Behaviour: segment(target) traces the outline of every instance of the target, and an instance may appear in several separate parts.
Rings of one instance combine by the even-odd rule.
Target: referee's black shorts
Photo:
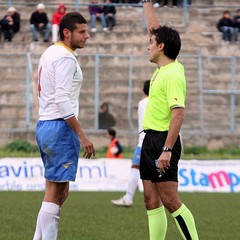
[[[178,162],[180,158],[181,152],[181,146],[180,135],[177,139],[173,148],[172,155],[170,162],[170,166],[160,178],[159,173],[155,164],[155,160],[159,158],[162,152],[162,149],[165,143],[167,137],[168,131],[163,132],[159,132],[152,130],[145,130],[146,134],[143,142],[141,154],[140,167],[140,176],[142,180],[149,180],[153,182],[158,182],[173,181],[178,182]]]

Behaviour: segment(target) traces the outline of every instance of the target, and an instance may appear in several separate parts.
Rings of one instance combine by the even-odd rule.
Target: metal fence
[[[93,132],[99,131],[99,125],[98,121],[99,107],[103,102],[108,102],[110,111],[116,120],[116,128],[121,132],[137,131],[137,106],[138,102],[142,97],[142,85],[145,80],[150,78],[155,66],[149,62],[147,56],[137,56],[133,54],[125,55],[97,54],[79,55],[79,61],[83,71],[84,79],[80,99],[80,120],[84,128]],[[240,130],[239,124],[240,120],[240,111],[238,105],[240,105],[240,86],[239,57],[233,56],[226,57],[212,56],[204,56],[200,52],[195,55],[180,55],[178,60],[184,64],[187,78],[187,91],[186,114],[183,130],[186,133],[200,132],[201,133],[220,131],[232,133]],[[6,131],[6,129],[13,130],[29,130],[34,129],[38,117],[37,100],[37,66],[40,55],[28,53],[26,54],[10,54],[8,55],[0,54],[0,58],[7,60],[1,62],[1,76],[2,80],[0,104],[1,115],[0,122],[0,129]],[[16,64],[11,58],[19,58]]]

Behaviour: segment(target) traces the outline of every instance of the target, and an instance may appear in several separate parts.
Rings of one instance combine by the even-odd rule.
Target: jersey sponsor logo
[[[69,162],[61,165],[66,169],[71,165],[75,163],[72,162]]]

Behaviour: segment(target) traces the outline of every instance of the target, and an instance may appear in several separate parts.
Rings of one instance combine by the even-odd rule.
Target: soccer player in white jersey
[[[82,83],[82,72],[75,56],[74,50],[78,48],[83,48],[89,37],[86,20],[82,15],[76,12],[72,12],[65,15],[62,19],[59,30],[60,36],[60,42],[49,47],[43,54],[40,59],[38,71],[39,118],[36,129],[36,137],[45,169],[46,189],[41,208],[39,212],[34,236],[33,240],[53,240],[57,239],[60,208],[68,196],[69,188],[69,181],[75,181],[79,155],[80,143],[84,150],[84,157],[89,158],[96,153],[93,144],[85,134],[78,120],[77,121],[79,106],[78,101],[80,90]]]
[[[144,82],[143,90],[144,96],[144,98],[138,102],[138,129],[139,135],[138,140],[138,144],[135,150],[132,160],[132,164],[129,178],[128,183],[128,185],[126,193],[122,198],[115,200],[110,201],[116,206],[128,207],[132,206],[133,202],[134,195],[138,185],[138,182],[140,178],[139,174],[139,170],[141,151],[142,145],[145,134],[143,131],[142,123],[144,115],[148,100],[149,90],[150,84],[150,80],[148,80]]]

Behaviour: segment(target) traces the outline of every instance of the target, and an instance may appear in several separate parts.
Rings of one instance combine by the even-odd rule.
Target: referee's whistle
[[[162,177],[164,173],[163,172],[159,170],[158,163],[158,159],[155,160],[155,165],[157,169],[158,173],[159,171],[159,176],[157,177]]]

